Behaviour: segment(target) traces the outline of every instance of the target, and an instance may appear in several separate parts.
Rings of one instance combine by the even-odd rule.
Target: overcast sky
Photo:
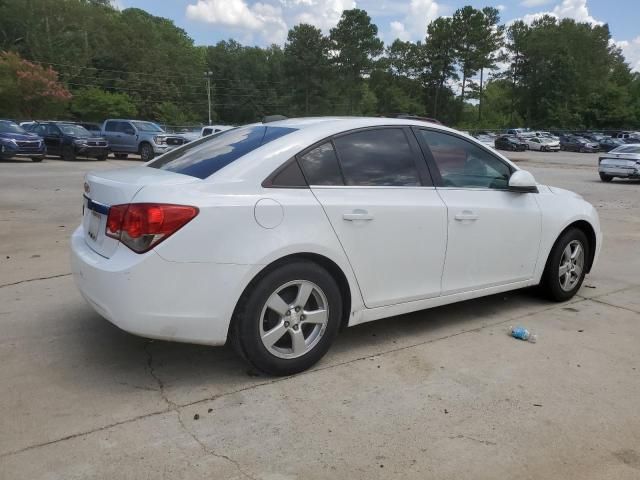
[[[155,0],[112,0],[118,8],[137,7],[159,16],[170,18],[193,38],[197,44],[213,44],[220,40],[233,38],[244,44],[265,46],[272,43],[283,44],[290,27],[303,22],[315,25],[326,32],[337,23],[343,10],[356,7],[366,9],[379,29],[379,35],[387,44],[397,38],[416,41],[424,38],[427,24],[437,16],[450,15],[458,8],[469,4],[477,8],[493,6],[501,10],[503,21],[508,22],[517,19],[528,21],[543,13],[596,23],[608,23],[614,40],[623,50],[627,59],[635,70],[640,71],[640,0],[398,0]]]

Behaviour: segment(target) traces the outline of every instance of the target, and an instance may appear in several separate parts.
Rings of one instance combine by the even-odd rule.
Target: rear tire
[[[75,152],[72,147],[68,146],[64,146],[62,150],[62,158],[66,161],[74,161],[76,160],[76,156]]]
[[[99,161],[106,161],[106,160],[108,156],[109,155],[102,155],[98,157],[95,158]]]
[[[602,173],[599,174],[601,181],[602,181],[607,183],[612,181],[613,179],[613,177]]]
[[[574,296],[580,288],[585,278],[587,267],[587,260],[590,256],[590,249],[586,234],[577,228],[570,228],[559,237],[551,251],[542,278],[541,286],[548,299],[559,302],[566,301]]]
[[[245,292],[238,302],[232,322],[231,341],[242,357],[257,369],[272,375],[290,375],[308,369],[322,358],[330,347],[339,329],[342,316],[342,299],[337,283],[325,269],[312,262],[302,260],[285,264],[267,273]]]

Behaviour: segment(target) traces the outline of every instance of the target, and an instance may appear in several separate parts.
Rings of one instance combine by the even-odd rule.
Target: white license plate
[[[88,231],[88,235],[93,241],[97,241],[100,227],[102,222],[102,215],[94,211],[91,211],[90,214]]]

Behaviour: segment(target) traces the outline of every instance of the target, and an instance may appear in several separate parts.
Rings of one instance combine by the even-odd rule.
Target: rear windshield
[[[161,169],[192,176],[202,179],[206,178],[241,157],[269,142],[296,130],[297,129],[281,127],[252,126],[238,128],[205,137],[169,152],[148,164],[149,167]]]

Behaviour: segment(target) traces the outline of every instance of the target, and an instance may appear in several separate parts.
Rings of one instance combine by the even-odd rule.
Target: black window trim
[[[420,126],[412,126],[411,128],[422,150],[423,154],[432,176],[436,188],[441,188],[461,190],[480,190],[503,191],[509,191],[509,188],[499,189],[494,188],[462,187],[457,187],[445,186],[432,153],[426,141],[419,134],[419,130],[424,130],[447,135],[461,139],[483,150],[503,164],[509,169],[511,176],[516,170],[514,167],[502,159],[485,146],[479,143],[471,141],[463,135],[452,132],[439,129]]]
[[[434,178],[427,166],[424,154],[417,138],[412,129],[411,125],[386,124],[384,125],[379,125],[355,128],[334,134],[326,137],[305,148],[286,161],[269,175],[261,184],[263,188],[309,188],[314,185],[311,184],[300,160],[305,155],[316,148],[326,143],[330,142],[338,161],[338,165],[343,182],[343,185],[315,185],[319,188],[408,188],[435,188]],[[333,141],[336,138],[363,131],[385,129],[391,129],[402,129],[413,156],[414,164],[418,173],[418,178],[421,184],[417,186],[393,186],[375,185],[369,186],[347,185],[342,168],[340,155]],[[307,187],[297,186],[273,186],[273,180],[291,161],[297,161],[300,168],[307,183]]]
[[[297,159],[295,155],[289,159],[282,164],[275,170],[262,182],[261,186],[264,188],[273,188],[296,189],[308,189],[310,188],[308,180],[306,175],[304,171],[301,166],[301,163]],[[282,171],[286,170],[293,162],[297,163],[298,167],[302,173],[303,177],[305,181],[306,185],[302,186],[302,185],[297,186],[295,185],[274,185],[274,181]]]

